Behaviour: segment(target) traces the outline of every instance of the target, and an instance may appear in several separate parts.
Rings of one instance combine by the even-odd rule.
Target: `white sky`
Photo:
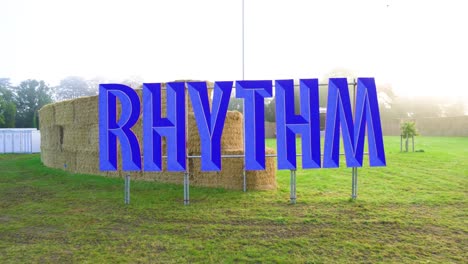
[[[0,77],[10,77],[15,82],[30,78],[44,79],[53,85],[66,76],[75,75],[91,78],[99,76],[120,80],[139,75],[146,82],[168,81],[179,79],[237,80],[242,78],[242,0],[114,1],[83,0],[69,1],[0,0]],[[468,1],[425,1],[395,0],[341,1],[245,0],[245,79],[321,78],[335,68],[346,68],[363,77],[375,77],[378,83],[391,83],[397,93],[433,95],[448,94],[468,98],[468,85],[465,77],[468,60]]]

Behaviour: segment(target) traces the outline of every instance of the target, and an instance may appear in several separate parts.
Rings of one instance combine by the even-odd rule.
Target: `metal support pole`
[[[186,172],[184,174],[184,205],[188,205],[189,203],[189,174],[190,173]]]
[[[125,204],[130,204],[130,176],[128,173],[125,177],[125,181],[124,194],[124,200]]]
[[[245,78],[245,46],[244,33],[245,29],[244,18],[245,20],[244,13],[244,0],[242,0],[242,80],[246,79]]]
[[[358,183],[357,167],[353,167],[352,170],[352,199],[355,200],[357,199]]]
[[[292,204],[296,204],[296,198],[297,200],[296,193],[296,170],[290,170],[290,203]]]
[[[412,136],[412,150],[414,153],[414,136]]]
[[[244,37],[245,26],[244,21],[244,0],[242,0],[242,80],[246,79],[245,78],[245,51],[244,42],[245,44]],[[246,192],[247,190],[246,176],[245,163],[245,158],[244,156],[244,160],[243,179],[243,192]],[[245,136],[245,130],[244,132],[244,138]]]
[[[357,197],[357,167],[352,167],[352,198],[354,201]],[[353,84],[353,116],[355,116],[356,100],[356,79],[354,79]]]
[[[186,151],[186,164],[188,164],[188,166],[185,171],[184,174],[184,205],[189,205],[190,201],[189,194],[189,176],[190,160],[188,156]],[[189,119],[188,112],[188,107],[189,103],[188,98],[188,88],[186,82],[184,86],[185,90],[184,92],[185,94],[185,145],[184,147],[187,151],[188,141],[188,117]]]
[[[247,190],[246,175],[246,171],[244,167],[243,172],[243,192],[246,192]]]

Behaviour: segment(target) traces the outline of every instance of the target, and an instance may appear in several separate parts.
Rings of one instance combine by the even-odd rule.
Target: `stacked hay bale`
[[[98,107],[97,96],[92,97],[85,97],[73,100],[69,100],[45,106],[39,112],[41,139],[41,160],[46,166],[63,169],[71,172],[114,176],[118,176],[119,172],[100,172],[99,167],[98,119]]]
[[[221,143],[221,149],[222,155],[231,156],[235,156],[222,158],[221,162],[222,170],[217,172],[213,172],[201,171],[201,159],[189,159],[190,169],[190,176],[191,184],[200,186],[217,187],[221,187],[231,189],[243,189],[243,183],[244,157],[234,157],[244,155],[243,142],[243,118],[242,114],[236,111],[228,111],[225,122]],[[264,190],[276,188],[275,167],[275,158],[271,157],[267,157],[266,162],[266,171],[247,171],[247,189]],[[190,114],[188,119],[189,143],[189,155],[193,155],[197,156],[201,154],[200,141],[197,125],[193,114]],[[274,149],[266,148],[266,154],[275,154]]]
[[[55,125],[55,108],[54,104],[50,104],[41,108],[39,112],[40,123],[41,141],[41,157],[42,163],[46,166],[51,167],[55,167],[55,156],[58,151],[60,151],[60,138],[61,136],[59,127]]]
[[[100,172],[99,167],[99,151],[98,96],[80,98],[48,105],[43,107],[39,112],[41,136],[41,159],[44,165],[77,173],[93,174],[116,177],[121,177],[126,173],[121,170],[120,148],[118,143],[118,170],[113,172]],[[200,158],[193,158],[188,160],[187,166],[190,173],[190,183],[195,186],[218,187],[233,189],[242,189],[244,158],[222,158],[222,172],[209,172],[201,171]],[[228,111],[225,122],[221,145],[222,155],[243,155],[243,119],[241,113]],[[247,188],[264,190],[276,188],[276,179],[275,158],[267,158],[266,171],[247,171]],[[201,155],[200,138],[191,103],[186,92],[188,104],[187,122],[188,130],[187,151],[188,155]],[[163,159],[163,172],[130,172],[133,178],[163,182],[178,183],[183,183],[183,172],[168,172],[166,159]],[[142,117],[140,112],[140,119],[132,129],[139,139],[142,156],[144,151],[142,127]],[[166,117],[166,101],[165,90],[163,90],[162,99],[162,115]],[[167,154],[165,141],[163,137],[163,156]],[[141,101],[142,90],[137,90]],[[268,154],[274,153],[272,149],[267,149]],[[120,111],[119,103],[117,109],[118,115]]]
[[[213,172],[201,171],[201,158],[189,159],[190,169],[191,183],[195,185],[214,187],[220,187],[234,189],[241,189],[243,185],[242,181],[243,177],[243,158],[222,158],[221,162],[222,170],[218,172]],[[226,118],[221,141],[221,151],[222,155],[243,155],[243,140],[242,115],[238,112],[228,111]],[[188,125],[189,137],[188,145],[189,155],[197,156],[201,155],[201,143],[197,125],[193,113],[189,114]]]

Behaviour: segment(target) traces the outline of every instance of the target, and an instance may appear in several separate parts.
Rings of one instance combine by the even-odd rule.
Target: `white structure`
[[[0,154],[7,153],[39,153],[41,141],[40,136],[40,131],[35,128],[4,128],[0,130]]]

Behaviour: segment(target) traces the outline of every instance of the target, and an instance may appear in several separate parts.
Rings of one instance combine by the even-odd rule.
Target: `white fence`
[[[34,128],[7,128],[5,129],[0,129],[0,154],[7,153],[40,153],[40,131]]]

